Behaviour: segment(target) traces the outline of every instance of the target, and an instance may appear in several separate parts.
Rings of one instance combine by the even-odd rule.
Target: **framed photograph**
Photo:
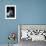
[[[18,42],[21,42],[22,44],[22,40],[24,44],[24,40],[28,41],[26,40],[37,41],[46,41],[46,25],[44,24],[19,24],[18,27]]]
[[[5,19],[16,19],[16,5],[5,5]]]

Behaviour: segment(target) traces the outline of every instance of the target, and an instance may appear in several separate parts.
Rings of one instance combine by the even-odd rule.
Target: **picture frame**
[[[18,42],[21,42],[21,40],[31,40],[31,41],[46,41],[46,24],[18,24]],[[24,34],[24,31],[26,31],[26,32],[25,32],[26,34]],[[27,38],[24,37],[27,36]],[[27,31],[28,30],[28,32]],[[22,32],[23,32],[23,33]],[[27,33],[26,32],[27,32]],[[23,35],[24,34],[24,35]]]
[[[16,5],[5,5],[5,19],[16,19]]]

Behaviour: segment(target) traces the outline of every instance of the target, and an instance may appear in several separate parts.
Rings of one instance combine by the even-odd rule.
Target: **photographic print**
[[[6,5],[5,8],[5,19],[16,19],[16,5]]]
[[[44,25],[40,24],[42,25],[36,24],[19,24],[18,27],[18,41],[20,46],[28,46],[26,45],[31,46],[33,42],[33,45],[35,41],[36,45],[38,42],[39,44],[42,42],[46,42],[46,25],[42,24]],[[40,42],[40,43],[39,43],[39,42]]]
[[[18,33],[20,33],[20,40],[25,40],[38,41],[46,41],[46,25],[28,25],[30,24],[26,25],[28,24],[22,24],[24,25],[19,25],[18,28]],[[20,29],[19,30],[19,28],[20,28]]]

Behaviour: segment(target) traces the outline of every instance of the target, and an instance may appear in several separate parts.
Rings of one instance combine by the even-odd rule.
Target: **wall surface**
[[[0,3],[0,44],[7,44],[8,43],[8,39],[7,39],[9,32],[16,32],[16,35],[18,31],[17,26],[19,24],[46,24],[46,0],[1,0]],[[10,4],[14,5],[15,3],[16,7],[16,20],[6,20],[5,17],[5,5],[9,4],[8,5]],[[16,38],[16,43],[18,43],[17,39]]]

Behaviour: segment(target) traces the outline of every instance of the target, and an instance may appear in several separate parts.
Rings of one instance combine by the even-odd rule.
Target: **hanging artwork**
[[[5,19],[16,19],[16,5],[6,5],[5,8]]]

